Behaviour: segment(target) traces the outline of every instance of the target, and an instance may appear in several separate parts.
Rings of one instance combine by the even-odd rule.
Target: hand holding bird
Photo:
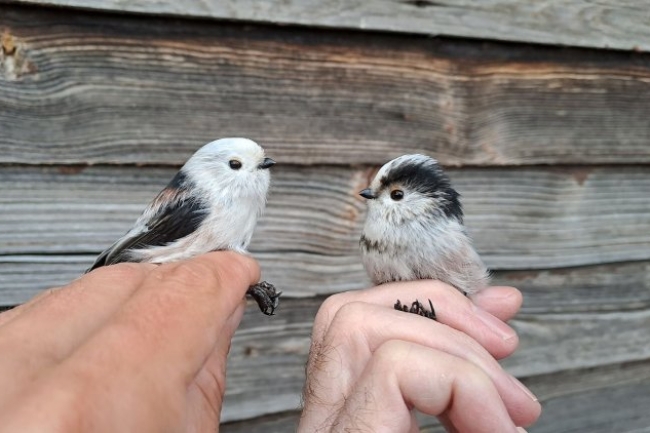
[[[244,138],[223,138],[207,144],[192,155],[170,182],[146,208],[129,231],[98,256],[94,263],[86,272],[105,266],[123,262],[166,263],[190,258],[210,251],[225,250],[246,253],[259,215],[264,211],[270,181],[269,169],[276,162],[265,156],[264,150],[254,141]],[[250,287],[248,292],[256,301],[264,314],[273,315],[280,295],[270,283],[262,282]]]
[[[463,223],[463,213],[458,193],[452,187],[449,179],[437,162],[428,156],[415,154],[402,156],[392,160],[381,167],[368,188],[361,191],[360,195],[368,200],[368,214],[360,241],[363,263],[373,283],[380,284],[396,281],[406,281],[422,279],[437,279],[451,285],[466,295],[476,293],[489,285],[489,274],[487,269],[473,247],[472,242]],[[430,312],[416,300],[410,307],[397,301],[394,308],[434,318],[433,305]]]

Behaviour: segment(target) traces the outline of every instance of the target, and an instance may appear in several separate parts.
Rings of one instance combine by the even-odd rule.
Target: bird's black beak
[[[370,188],[366,188],[359,192],[359,195],[367,199],[375,199],[376,197]]]
[[[264,158],[264,160],[260,163],[258,167],[261,169],[267,169],[271,167],[277,163],[272,159],[270,158]]]

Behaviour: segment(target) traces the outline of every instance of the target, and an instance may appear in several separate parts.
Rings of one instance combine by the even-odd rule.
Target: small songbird
[[[474,294],[489,284],[489,272],[473,247],[472,242],[463,224],[463,212],[457,191],[453,189],[448,178],[435,159],[423,155],[415,154],[401,156],[388,162],[380,169],[367,189],[362,190],[359,194],[368,200],[367,217],[360,240],[362,259],[367,272],[373,283],[378,285],[386,282],[425,279],[436,279],[449,284],[465,294]],[[423,315],[423,306],[416,301],[410,311]],[[398,301],[394,308],[405,311],[409,309]],[[431,304],[431,318],[435,318]]]
[[[206,144],[192,155],[170,182],[152,201],[137,220],[131,230],[98,256],[94,263],[86,272],[104,266],[125,262],[163,263],[187,259],[210,251],[227,250],[246,253],[259,215],[264,211],[270,181],[269,169],[276,162],[265,156],[264,150],[254,141],[244,138],[224,138]],[[256,301],[264,314],[272,315],[277,306],[279,294],[270,283],[262,282],[250,287],[248,292]]]

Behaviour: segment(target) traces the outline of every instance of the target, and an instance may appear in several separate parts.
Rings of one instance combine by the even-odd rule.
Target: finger
[[[476,305],[503,321],[507,321],[513,318],[517,313],[521,307],[523,300],[521,292],[517,289],[513,287],[503,286],[491,286],[469,297]]]
[[[9,398],[17,390],[22,388],[49,367],[57,364],[68,356],[111,317],[132,294],[144,279],[154,265],[128,264],[121,264],[96,271],[81,278],[64,287],[49,290],[44,294],[26,305],[24,309],[4,323],[0,330],[0,353],[11,354],[0,358],[0,371],[12,371],[11,375],[0,376],[0,407],[4,398]]]
[[[218,430],[221,405],[225,389],[223,377],[218,386],[207,369],[201,370],[184,395],[183,389],[168,390],[169,377],[141,380],[148,375],[114,374],[115,366],[95,368],[74,363],[67,363],[54,369],[53,373],[32,384],[23,394],[0,409],[0,416],[3,420],[4,431],[81,431],[82,426],[93,426],[92,430],[99,432],[128,431],[176,431],[213,432]],[[241,319],[246,303],[243,299],[235,314]],[[185,395],[185,401],[177,400]],[[144,372],[148,366],[142,366]]]
[[[88,274],[83,275],[64,286],[49,288],[36,295],[25,303],[0,314],[0,332],[3,326],[25,313],[35,311],[47,314],[53,313],[62,309],[65,317],[74,307],[76,302],[83,301],[83,297],[79,297],[78,293],[83,290],[85,292],[97,287],[112,286],[122,286],[137,282],[144,278],[144,272],[153,269],[156,265],[148,264],[124,263],[100,268]],[[116,290],[106,292],[109,296],[117,294]],[[30,322],[35,317],[29,317]],[[97,308],[102,308],[100,304]]]
[[[41,292],[27,302],[23,304],[17,305],[13,307],[9,307],[4,311],[0,312],[0,330],[2,326],[9,322],[19,315],[26,309],[28,308],[29,303],[34,302],[39,298],[47,294],[52,291],[56,290],[56,288],[51,288]]]
[[[64,286],[51,288],[43,291],[24,303],[4,313],[0,314],[0,327],[24,313],[31,310],[36,306],[42,306],[44,300],[48,301],[47,305],[51,305],[54,297],[54,303],[61,304],[61,291],[65,292],[65,297],[71,288],[79,289],[82,287],[93,287],[107,285],[100,277],[108,277],[106,282],[110,283],[119,281],[121,271],[126,274],[121,277],[126,281],[132,281],[130,273],[135,271],[139,268],[149,269],[155,266],[150,264],[135,264],[125,263],[117,265],[99,268],[88,274],[83,275]],[[117,279],[111,278],[113,273],[117,273]],[[70,302],[69,300],[64,302]]]
[[[332,412],[323,413],[318,401],[308,400],[305,408],[306,414],[301,421],[299,431],[316,431],[328,424],[336,427],[327,431],[350,431],[363,427],[363,431],[384,432],[410,431],[412,427],[411,408],[433,416],[446,415],[457,431],[469,433],[516,432],[516,428],[509,416],[498,392],[489,377],[471,363],[448,354],[408,342],[391,340],[384,343],[378,348],[349,393],[339,400],[341,405]]]
[[[151,271],[140,287],[114,316],[86,342],[48,375],[34,383],[31,392],[15,400],[12,413],[20,413],[20,408],[31,407],[51,401],[59,402],[59,406],[75,405],[74,412],[87,410],[109,426],[116,420],[139,431],[181,430],[186,413],[177,409],[185,407],[186,392],[212,353],[227,353],[231,338],[241,316],[241,310],[247,288],[259,279],[259,268],[253,259],[230,252],[215,252],[188,261],[162,265]],[[72,400],[58,401],[60,390],[68,391],[63,396],[73,395]],[[81,401],[73,396],[84,395]],[[219,388],[224,389],[223,378]],[[126,428],[116,431],[130,431]]]
[[[186,401],[187,414],[185,418],[185,425],[182,431],[189,432],[213,432],[218,431],[225,390],[224,385],[226,374],[226,363],[222,361],[227,357],[218,346],[200,370],[188,390]],[[240,321],[247,303],[242,301],[235,314],[235,318],[231,322],[232,329],[227,329],[222,332],[227,335],[233,334],[236,326]]]
[[[458,433],[458,431],[454,425],[451,422],[446,414],[444,414],[437,417],[440,422],[448,433]],[[517,432],[522,433],[526,433],[527,431],[522,427],[518,426],[516,430]],[[421,430],[417,430],[418,432]]]
[[[18,310],[26,304],[24,304],[13,307],[13,309],[10,305],[6,310],[0,312],[0,328],[4,324],[8,322],[19,315],[20,314],[20,310]],[[37,295],[38,296],[42,295],[43,293],[42,291],[41,294]],[[53,289],[48,289],[51,290]]]
[[[359,376],[374,352],[385,342],[391,340],[402,340],[445,352],[473,363],[492,379],[514,421],[524,424],[537,416],[539,405],[534,396],[515,379],[504,371],[489,353],[479,344],[465,333],[429,319],[365,303],[351,303],[344,306],[339,310],[328,331],[311,356],[307,371],[310,376],[319,375],[326,378],[324,385],[319,386],[319,398],[326,402],[334,402],[347,393]]]
[[[138,368],[144,363],[151,369],[155,367],[166,368],[173,366],[176,373],[184,375],[189,383],[213,350],[218,339],[229,346],[230,336],[217,334],[226,326],[244,298],[248,287],[259,280],[259,268],[253,259],[231,252],[215,252],[184,262],[165,264],[152,271],[139,290],[103,330],[106,341],[96,338],[104,344],[126,344],[138,349],[128,359],[120,361],[134,363],[133,367]]]
[[[441,282],[433,280],[421,280],[409,282],[391,283],[367,289],[342,293],[331,296],[323,303],[315,319],[312,337],[314,341],[321,341],[333,318],[344,305],[354,302],[365,302],[392,308],[397,299],[402,299],[406,304],[416,300],[423,301],[425,306],[431,301],[434,307],[438,322],[443,323],[470,336],[488,350],[490,354],[498,359],[508,356],[513,353],[518,344],[518,336],[512,328],[502,321],[476,305],[458,291]],[[501,307],[502,311],[517,309],[521,299],[510,291],[506,291],[510,295],[503,298],[502,304],[507,306]],[[504,293],[503,289],[494,289],[498,293]]]

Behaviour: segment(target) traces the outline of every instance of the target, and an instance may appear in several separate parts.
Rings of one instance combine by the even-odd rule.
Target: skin
[[[215,252],[187,261],[157,266],[150,264],[121,264],[96,270],[64,287],[50,290],[16,309],[0,314],[0,406],[1,432],[113,432],[117,431],[160,432],[170,431],[197,432],[217,432],[225,386],[226,358],[233,334],[241,319],[245,306],[244,296],[248,287],[259,280],[259,267],[252,259],[230,252]]]
[[[512,287],[489,287],[469,300],[452,287],[437,281],[426,280],[402,283],[391,283],[365,290],[337,294],[327,299],[320,309],[315,320],[304,394],[304,409],[298,432],[419,432],[413,409],[439,418],[450,432],[480,433],[525,431],[520,426],[530,425],[540,416],[541,406],[531,392],[513,377],[506,373],[495,360],[508,356],[516,349],[518,342],[517,333],[504,322],[516,315],[522,300],[520,292]],[[396,293],[405,299],[431,299],[436,308],[437,321],[391,309]]]
[[[160,265],[144,264],[120,264],[95,270],[64,287],[52,289],[21,306],[0,315],[0,432],[107,432],[122,431],[155,432],[217,432],[225,388],[227,353],[245,307],[244,294],[260,277],[256,261],[232,252],[215,252],[181,262]],[[514,424],[527,425],[539,417],[539,404],[498,366],[494,359],[510,355],[517,345],[516,333],[503,322],[513,316],[521,305],[521,295],[513,288],[488,288],[475,297],[473,303],[440,282],[422,281],[394,284],[332,296],[324,303],[316,317],[300,431],[417,431],[412,409],[439,416],[452,432],[515,431]],[[392,310],[396,290],[406,298],[431,299],[438,308],[439,322]]]

